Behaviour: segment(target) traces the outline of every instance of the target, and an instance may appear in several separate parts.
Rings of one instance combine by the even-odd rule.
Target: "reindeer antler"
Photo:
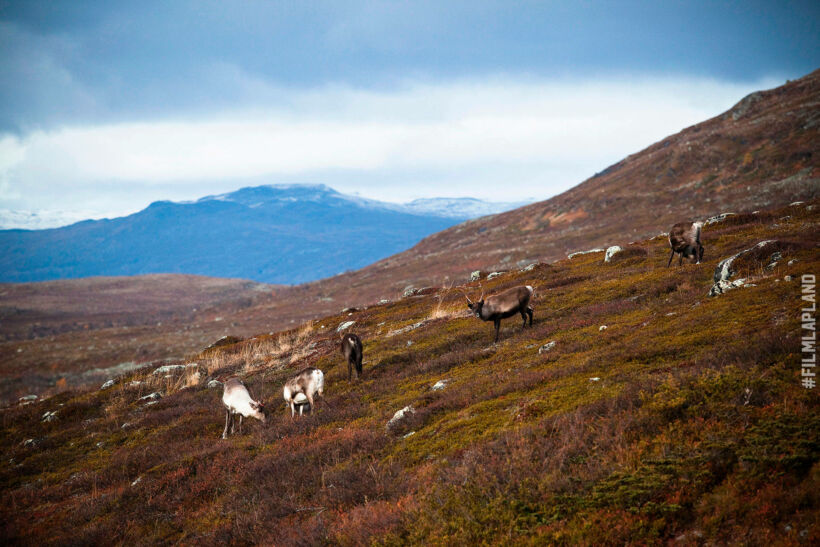
[[[468,303],[472,304],[472,302],[467,294],[463,289],[459,288],[460,289],[456,289],[464,295],[468,302]]]
[[[484,290],[480,281],[479,282],[479,287],[481,291],[481,295],[479,299],[479,301],[483,301],[484,297]]]

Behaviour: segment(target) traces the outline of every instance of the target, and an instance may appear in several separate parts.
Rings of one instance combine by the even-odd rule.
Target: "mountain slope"
[[[817,391],[801,387],[800,348],[801,275],[819,271],[817,240],[820,200],[802,205],[738,216],[703,228],[708,251],[704,264],[666,268],[668,249],[663,237],[639,242],[606,264],[600,251],[483,281],[488,293],[523,283],[534,286],[535,326],[523,330],[517,317],[504,321],[499,344],[492,344],[493,326],[468,315],[460,290],[445,290],[324,317],[308,326],[201,352],[179,371],[139,371],[104,389],[63,393],[49,399],[2,410],[0,535],[6,544],[125,544],[430,545],[817,544],[820,540],[820,406]],[[211,379],[223,380],[238,373],[271,411],[267,424],[245,419],[244,433],[220,440],[225,419],[220,387],[208,388]],[[284,379],[308,364],[325,371],[325,396],[312,415],[291,419],[280,398]],[[735,262],[736,275],[752,282],[715,298],[707,296],[717,262],[765,240],[774,242]],[[364,377],[350,383],[338,347],[338,325],[349,320],[364,342]],[[385,426],[398,410],[413,407],[390,428]],[[477,282],[457,288],[477,293]]]
[[[427,237],[411,249],[350,274],[322,282],[322,289],[331,296],[342,293],[350,286],[360,286],[360,302],[369,302],[410,285],[441,285],[446,278],[463,279],[474,269],[494,270],[521,267],[532,262],[557,260],[570,252],[613,244],[622,244],[667,230],[673,223],[688,219],[704,219],[726,211],[750,211],[820,196],[820,70],[775,89],[753,93],[724,114],[688,128],[622,160],[559,196],[493,216],[472,220]]]
[[[292,284],[316,279],[365,266],[375,260],[407,248],[424,236],[454,224],[458,220],[429,214],[413,214],[387,204],[342,195],[325,186],[299,186],[245,188],[230,194],[205,198],[189,203],[155,202],[139,213],[118,219],[81,222],[67,227],[40,231],[0,230],[0,280],[18,282],[106,275],[135,275],[153,273],[183,273]]]
[[[470,221],[430,236],[411,249],[356,271],[293,287],[273,287],[254,296],[252,304],[190,319],[190,323],[165,321],[161,329],[148,327],[137,312],[130,327],[110,328],[91,322],[87,331],[73,328],[82,321],[71,314],[52,324],[65,331],[45,344],[34,325],[20,326],[29,336],[8,338],[0,345],[4,366],[37,370],[36,392],[54,389],[55,383],[68,375],[71,384],[82,380],[72,375],[83,368],[109,367],[123,361],[139,361],[183,354],[203,346],[207,337],[231,333],[242,337],[284,328],[352,306],[399,299],[407,287],[439,286],[465,281],[473,270],[515,269],[531,262],[556,260],[571,252],[612,244],[624,245],[633,240],[657,234],[681,219],[703,218],[726,211],[741,212],[818,196],[820,128],[820,71],[774,90],[753,94],[722,115],[687,129],[633,155],[560,196],[496,216]],[[0,307],[20,318],[41,316],[24,303],[6,301],[0,293]],[[68,283],[60,287],[66,298],[74,297],[75,309],[81,309],[87,290]],[[247,207],[260,201],[252,189],[233,197],[243,202],[232,206]],[[96,339],[111,340],[116,352],[99,349]],[[712,251],[707,232],[704,239],[707,259]],[[209,197],[207,204],[226,199],[230,195]],[[116,305],[116,297],[100,289],[99,298],[111,297]],[[322,189],[304,189],[314,197],[322,193]],[[60,358],[59,350],[71,354],[71,359]],[[26,289],[36,294],[37,284]]]

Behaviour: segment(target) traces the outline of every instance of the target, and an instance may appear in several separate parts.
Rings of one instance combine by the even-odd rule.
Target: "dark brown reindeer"
[[[293,419],[295,415],[296,406],[300,404],[300,415],[302,415],[302,410],[301,406],[306,402],[310,405],[310,413],[313,414],[315,401],[314,398],[317,394],[324,400],[323,394],[324,376],[322,371],[313,367],[309,367],[302,370],[294,376],[287,380],[283,389],[283,398],[290,407]]]
[[[703,256],[704,250],[700,240],[701,230],[703,222],[685,223],[676,223],[670,231],[668,238],[672,250],[667,266],[668,268],[676,253],[680,254],[679,262],[680,266],[684,257],[688,259],[695,259],[698,265],[701,261]]]
[[[363,348],[361,340],[356,334],[348,333],[343,336],[341,343],[341,352],[344,356],[348,364],[348,379],[350,382],[354,367],[356,374],[356,379],[360,378],[362,374],[362,368]]]
[[[523,323],[522,328],[527,327],[527,317],[529,317],[529,325],[532,326],[533,310],[529,303],[535,290],[530,286],[517,286],[495,295],[490,296],[484,299],[483,293],[477,302],[472,302],[465,292],[464,295],[468,302],[468,308],[479,318],[484,321],[493,321],[496,333],[495,342],[498,341],[501,320],[518,314],[522,315]]]

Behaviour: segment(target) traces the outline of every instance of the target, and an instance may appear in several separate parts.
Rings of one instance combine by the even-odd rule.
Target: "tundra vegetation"
[[[820,200],[796,206],[731,217],[703,228],[703,242],[710,248],[703,263],[667,269],[669,245],[664,237],[633,243],[644,252],[617,253],[608,264],[595,253],[505,274],[483,283],[489,294],[524,284],[534,286],[533,307],[538,311],[532,329],[505,323],[500,343],[490,344],[486,324],[462,313],[434,314],[433,309],[464,309],[458,290],[412,297],[319,319],[312,328],[262,336],[216,347],[188,359],[202,369],[174,379],[139,370],[105,389],[72,391],[2,410],[0,532],[5,544],[94,544],[243,543],[289,545],[517,544],[728,543],[820,544],[820,391],[800,387],[800,274],[820,272],[817,241]],[[212,378],[224,380],[236,373],[271,410],[267,425],[250,420],[243,433],[221,441],[221,390],[207,387]],[[307,365],[325,371],[325,398],[313,416],[291,420],[280,395],[284,380]],[[368,344],[368,374],[358,382],[347,382],[336,326],[350,319]],[[763,240],[776,240],[761,253],[748,253],[732,265],[749,283],[715,298],[707,296],[717,262]],[[303,357],[293,363],[281,344],[296,340]],[[388,431],[386,422],[405,406],[415,409]],[[139,398],[160,389],[163,396],[149,405]],[[234,358],[244,352],[253,363]]]

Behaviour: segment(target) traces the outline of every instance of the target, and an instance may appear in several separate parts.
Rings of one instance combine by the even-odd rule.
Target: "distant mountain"
[[[347,195],[338,194],[344,199],[372,207],[420,215],[427,215],[464,220],[500,213],[522,206],[535,200],[516,202],[490,202],[472,198],[427,198],[419,199],[403,204],[390,203]],[[6,209],[0,209],[0,230],[14,229],[37,230],[67,226],[84,220],[99,219],[105,216],[97,212],[48,210],[31,211]],[[198,201],[210,200],[237,201],[249,206],[253,205],[253,192],[246,192],[242,195],[236,192],[221,195],[209,196]],[[276,188],[294,190],[301,188],[305,200],[309,193],[304,191],[308,188],[329,188],[318,185],[276,185]],[[295,196],[281,199],[296,199]]]
[[[133,275],[155,273],[181,273],[250,279],[269,283],[292,284],[310,281],[366,266],[377,260],[407,249],[426,236],[487,211],[497,211],[497,206],[476,200],[424,200],[407,206],[387,203],[342,194],[324,185],[280,185],[250,187],[226,194],[210,196],[191,202],[157,201],[142,211],[123,218],[84,221],[60,228],[33,231],[17,229],[0,231],[0,281],[13,282],[37,281],[107,275]]]
[[[496,214],[514,209],[527,204],[529,202],[511,202],[507,203],[497,202],[488,202],[472,198],[425,198],[412,201],[404,205],[405,210],[419,214],[430,214],[450,218],[469,219]]]

